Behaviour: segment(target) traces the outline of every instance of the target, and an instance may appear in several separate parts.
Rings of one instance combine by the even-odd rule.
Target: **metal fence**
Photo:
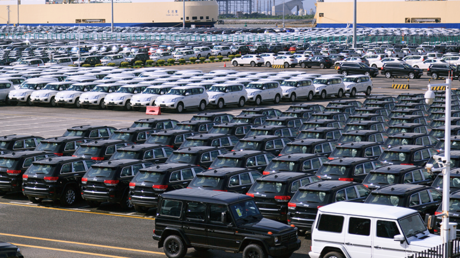
[[[437,246],[409,256],[406,258],[442,258],[447,248],[446,249],[446,244],[442,244],[442,245]],[[453,258],[459,258],[460,256],[460,241],[458,240],[453,240],[449,246],[448,251],[448,257]]]

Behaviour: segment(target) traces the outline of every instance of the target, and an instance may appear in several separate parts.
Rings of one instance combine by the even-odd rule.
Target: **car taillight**
[[[44,177],[45,182],[53,182],[53,183],[58,181],[59,177]]]
[[[401,165],[415,165],[412,163],[401,163]]]
[[[366,184],[363,185],[367,188],[368,188],[370,187]]]
[[[137,183],[131,182],[129,184],[129,188],[132,189],[134,189],[136,184]]]
[[[296,206],[296,203],[290,203],[289,201],[288,205],[288,209],[290,209],[295,210]]]
[[[353,181],[353,178],[339,178],[339,181]]]
[[[9,174],[13,175],[17,175],[21,173],[21,170],[7,170],[6,172]]]
[[[77,157],[77,155],[72,155],[72,157]]]
[[[152,187],[153,189],[162,190],[166,190],[168,187],[168,185],[153,185]]]
[[[104,160],[104,157],[91,157],[92,160],[100,161]]]
[[[246,195],[254,198],[254,194],[248,193],[246,193]]]
[[[215,191],[228,192],[228,190],[219,190],[215,189],[217,190],[212,190]]]
[[[317,210],[318,209],[322,207],[324,206],[317,206]]]
[[[291,198],[291,196],[275,196],[274,199],[279,202],[288,202]]]
[[[430,71],[430,68],[427,68],[427,71]]]
[[[332,157],[328,157],[329,160],[334,160],[334,158]]]
[[[63,153],[53,153],[58,156],[63,156]]]
[[[104,184],[106,184],[108,186],[116,186],[119,182],[119,180],[104,180]]]
[[[86,184],[88,180],[88,178],[82,178],[81,180],[82,184]]]
[[[27,181],[28,179],[28,175],[23,175],[23,177],[22,175],[23,181]]]
[[[435,216],[440,215],[442,215],[442,212],[440,212],[436,211],[434,214]]]
[[[166,145],[167,147],[174,148],[174,146],[172,145]]]
[[[269,175],[271,173],[268,171],[263,171],[263,175]]]
[[[337,69],[340,69],[340,66],[338,66]]]

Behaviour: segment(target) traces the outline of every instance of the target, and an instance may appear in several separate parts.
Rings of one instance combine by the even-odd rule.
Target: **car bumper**
[[[163,103],[159,104],[154,105],[163,109],[175,109],[176,107],[176,103]]]
[[[136,107],[143,107],[150,106],[150,102],[136,102],[131,104],[133,105],[131,106]]]
[[[114,193],[112,194],[107,193],[109,192],[97,192],[93,191],[83,190],[82,193],[82,198],[85,200],[101,202],[105,202],[116,203],[119,201],[118,198],[116,198]]]
[[[99,105],[99,101],[97,100],[85,100],[80,102],[82,103],[80,104],[85,105]]]
[[[48,103],[50,102],[50,98],[46,97],[47,98],[34,98],[32,99],[34,103]]]
[[[309,252],[308,254],[310,258],[319,258],[320,256],[320,254],[319,253]]]
[[[107,102],[105,102],[103,103],[107,106],[117,106],[121,107],[124,106],[124,101],[111,101]]]
[[[160,241],[161,240],[161,236],[154,234],[152,236],[153,240],[158,241]]]
[[[268,254],[272,256],[282,256],[295,251],[299,249],[301,245],[301,240],[299,239],[296,240],[298,241],[291,243],[287,243],[283,245],[274,247],[270,247],[268,250]]]
[[[13,102],[25,102],[27,101],[27,97],[25,96],[23,97],[10,97],[10,101]]]
[[[314,221],[314,219],[307,219],[295,217],[288,217],[289,221],[290,219],[290,224],[292,224],[300,230],[311,230],[312,225]]]
[[[56,199],[57,195],[56,190],[51,188],[42,188],[28,187],[24,187],[23,190],[24,195],[33,197],[37,198]]]
[[[137,196],[133,195],[135,196],[130,196],[131,203],[134,205],[137,205],[145,207],[157,207],[158,199],[158,197],[153,197]]]
[[[14,180],[7,181],[3,180],[1,181],[0,182],[0,191],[12,192],[21,191],[22,186],[21,185],[18,181]]]
[[[76,102],[72,99],[61,99],[57,100],[57,103],[62,105],[62,104],[66,105],[67,104],[73,104]]]

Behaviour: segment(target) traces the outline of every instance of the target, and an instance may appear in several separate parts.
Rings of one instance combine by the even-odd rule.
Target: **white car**
[[[138,85],[126,85],[119,88],[116,92],[108,94],[105,98],[104,100],[104,104],[107,108],[108,109],[112,109],[115,107],[123,107],[125,111],[126,110],[131,110],[132,107],[131,102],[133,95],[138,94],[139,94],[147,88],[147,85],[143,85],[142,84]]]
[[[106,65],[110,63],[113,63],[118,66],[123,62],[125,61],[125,57],[121,54],[112,54],[114,55],[109,55],[105,56],[101,59],[101,63],[102,65]]]
[[[237,106],[242,107],[246,104],[247,93],[244,85],[235,83],[229,83],[227,84],[220,84],[214,85],[209,88],[207,92],[208,95],[209,105],[215,106],[219,109],[223,108],[227,105],[234,104],[239,105]]]
[[[174,86],[168,86],[158,85],[156,86],[150,86],[145,89],[141,94],[137,94],[132,97],[131,102],[131,103],[133,110],[138,110],[142,107],[150,106],[154,106],[155,105],[155,101],[159,96],[164,95]]]
[[[259,55],[263,60],[265,66],[267,67],[271,67],[271,66],[274,62],[274,61],[277,56],[277,54],[275,53],[262,53],[264,54],[259,54]]]
[[[372,91],[373,85],[372,81],[369,76],[363,75],[351,75],[344,78],[343,79],[343,83],[345,86],[345,93],[349,93],[351,97],[355,97],[357,92],[362,92],[366,94],[366,95],[370,95],[371,91]]]
[[[428,57],[427,56],[419,55],[409,55],[411,56],[407,56],[402,59],[404,61],[408,64],[412,66],[416,63],[419,63],[424,61],[428,59]]]
[[[197,54],[192,50],[180,50],[182,51],[178,51],[173,55],[175,60],[177,61],[181,59],[185,59],[183,60],[188,61],[191,57],[196,58],[197,56]]]
[[[264,60],[258,55],[250,54],[246,55],[242,55],[244,56],[234,58],[231,62],[233,66],[236,66],[251,65],[252,67],[259,66],[259,67],[263,65],[264,64]]]
[[[173,109],[180,113],[187,109],[195,108],[197,107],[201,112],[205,109],[208,104],[208,95],[204,87],[198,86],[181,86],[179,87],[174,87],[166,94],[158,97],[155,102],[155,106],[158,106],[163,109]]]
[[[160,60],[168,61],[166,60],[171,59],[175,57],[169,52],[162,52],[160,53],[153,53],[149,58],[154,61],[156,62]]]
[[[54,82],[46,85],[43,89],[38,91],[34,91],[31,95],[31,99],[33,103],[42,104],[48,104],[53,107],[57,106],[57,103],[55,98],[56,94],[60,91],[64,91],[65,90],[73,84],[70,82]]]
[[[6,104],[9,104],[9,100],[8,96],[10,91],[14,89],[13,84],[12,82],[6,80],[0,79],[0,102],[2,102]]]
[[[345,92],[345,86],[343,82],[342,83],[342,78],[336,77],[320,77],[315,79],[314,79],[313,83],[315,88],[315,95],[320,97],[321,99],[325,99],[329,96],[333,95],[337,95],[338,98],[342,98]]]
[[[277,56],[275,59],[273,64],[276,65],[283,65],[285,69],[290,67],[294,68],[298,63],[297,59],[292,55],[284,55],[280,56]]]
[[[426,59],[423,61],[419,62],[415,62],[412,66],[415,68],[419,68],[425,70],[427,70],[431,64],[438,63],[446,64],[448,63],[443,60],[437,59]]]
[[[227,56],[232,54],[232,51],[229,46],[214,46],[212,50],[211,48],[212,55],[217,56]]]
[[[33,105],[33,102],[30,96],[34,91],[43,89],[47,84],[52,82],[56,82],[58,80],[48,79],[43,79],[35,78],[33,79],[29,79],[24,82],[18,90],[14,90],[10,91],[8,96],[10,100],[10,104],[15,105],[16,105],[21,102],[26,104],[29,105]]]
[[[107,94],[109,94],[117,91],[120,87],[124,85],[125,84],[117,83],[109,83],[105,84],[99,84],[94,87],[90,92],[86,92],[80,95],[80,105],[85,108],[89,107],[90,106],[99,106],[99,108],[104,109],[106,108],[104,100]]]
[[[248,96],[246,101],[254,103],[259,106],[262,102],[274,102],[276,105],[280,102],[282,94],[282,90],[280,86],[279,87],[279,82],[273,81],[265,81],[263,82],[253,82],[249,83],[246,87],[247,94]]]
[[[297,100],[297,98],[303,99],[312,100],[315,94],[315,88],[313,85],[313,81],[310,79],[288,79],[290,80],[286,80],[281,83],[282,94],[282,98],[285,100],[289,100],[289,101],[293,102]]]
[[[211,48],[207,47],[194,47],[193,50],[195,53],[197,58],[204,57],[208,58],[210,57],[212,53]]]
[[[77,83],[73,84],[66,90],[58,92],[55,97],[56,101],[59,106],[72,105],[79,108],[81,107],[81,103],[80,103],[79,99],[82,93],[87,92],[94,88],[95,84],[96,83],[89,83]]]
[[[387,58],[383,58],[380,60],[372,60],[374,61],[369,60],[370,64],[370,66],[376,68],[380,69],[383,65],[384,63],[389,62],[397,62],[406,63],[399,58],[395,57],[385,57]]]

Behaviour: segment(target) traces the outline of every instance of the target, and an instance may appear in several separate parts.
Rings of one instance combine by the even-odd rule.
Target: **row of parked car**
[[[110,67],[79,68],[75,67],[39,67],[31,69],[30,67],[4,67],[0,71],[0,100],[12,106],[21,103],[29,105],[69,106],[86,108],[93,107],[104,109],[113,109],[117,107],[127,110],[139,110],[148,106],[158,106],[164,110],[174,110],[178,112],[182,112],[197,108],[201,111],[208,107],[221,109],[227,106],[237,106],[242,107],[249,103],[260,105],[268,102],[277,104],[281,101],[288,101],[293,102],[299,100],[311,101],[315,97],[323,99],[334,96],[341,99],[346,94],[354,98],[358,93],[371,94],[373,85],[369,75],[353,75],[345,76],[341,74],[326,75],[301,72],[268,72],[264,73],[250,72],[240,72],[233,70],[214,70],[208,73],[204,73],[199,70],[180,70],[161,68],[121,69]]]

